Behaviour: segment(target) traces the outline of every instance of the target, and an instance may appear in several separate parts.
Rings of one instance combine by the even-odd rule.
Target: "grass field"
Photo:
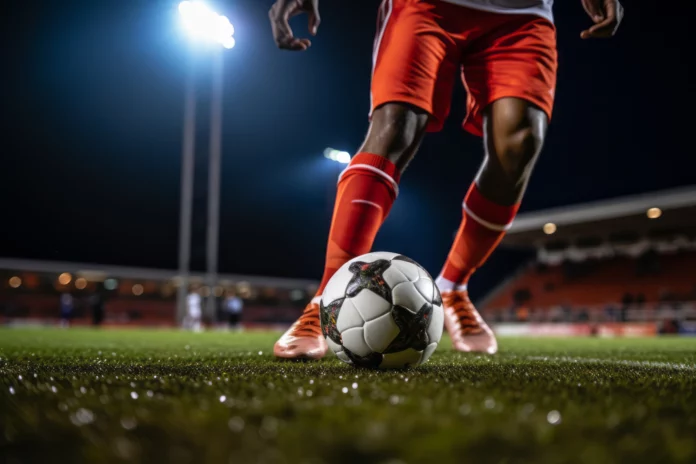
[[[491,357],[453,353],[446,339],[427,365],[407,371],[378,372],[354,369],[332,357],[318,362],[277,362],[270,353],[277,333],[216,333],[194,334],[166,331],[0,330],[0,462],[170,462],[174,463],[223,462],[313,463],[522,462],[544,463],[559,462],[696,462],[696,339],[501,339],[501,354]]]

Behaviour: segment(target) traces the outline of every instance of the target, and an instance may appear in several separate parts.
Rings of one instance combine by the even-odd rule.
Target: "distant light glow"
[[[60,274],[58,278],[58,282],[62,285],[67,285],[72,281],[72,277],[70,273],[64,272],[65,273]]]
[[[343,151],[338,150],[331,148],[326,148],[324,151],[324,157],[333,161],[343,164],[349,164],[351,159],[350,153]]]
[[[550,235],[554,234],[557,230],[557,228],[556,224],[552,223],[547,223],[543,226],[543,230],[545,234]]]
[[[132,292],[135,296],[139,296],[143,294],[144,293],[144,289],[143,285],[139,284],[135,284],[132,288]]]
[[[118,285],[118,281],[115,279],[106,279],[104,282],[104,288],[107,290],[114,290],[116,289]]]
[[[75,282],[75,286],[77,289],[82,290],[86,288],[87,284],[87,283],[86,279],[82,278],[78,278]]]
[[[184,1],[180,3],[178,8],[183,27],[191,38],[211,43],[216,43],[222,45],[225,49],[230,49],[234,47],[235,41],[233,37],[234,29],[228,18],[213,11],[201,1]]]
[[[20,287],[22,284],[22,280],[21,278],[17,276],[14,276],[9,279],[9,283],[10,287],[15,288],[15,289]]]
[[[648,209],[646,213],[648,218],[651,219],[656,219],[662,216],[662,211],[660,208],[654,207],[649,209]]]

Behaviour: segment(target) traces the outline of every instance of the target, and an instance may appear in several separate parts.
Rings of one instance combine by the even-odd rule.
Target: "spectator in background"
[[[183,328],[189,330],[196,332],[202,332],[202,298],[200,290],[197,286],[192,286],[187,297],[187,313],[183,322]]]
[[[61,327],[69,327],[74,311],[74,299],[70,293],[64,292],[66,293],[61,294],[60,301],[60,311]]]
[[[239,324],[240,324],[243,307],[243,300],[232,292],[228,292],[226,297],[224,301],[224,309],[227,313],[229,325],[230,329],[234,330],[240,328]]]
[[[529,309],[525,306],[521,306],[516,309],[516,318],[517,322],[528,322],[529,318]]]
[[[91,309],[92,317],[92,322],[93,326],[97,327],[101,326],[104,319],[105,309],[105,302],[104,293],[100,287],[98,286],[94,294],[90,297],[89,301],[89,305]]]
[[[642,308],[646,301],[645,295],[643,293],[639,293],[636,297],[635,303],[639,309]]]

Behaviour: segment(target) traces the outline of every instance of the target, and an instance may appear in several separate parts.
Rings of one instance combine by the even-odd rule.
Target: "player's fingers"
[[[282,45],[288,43],[293,37],[293,33],[288,22],[288,17],[285,11],[278,7],[278,4],[274,4],[272,8],[270,9],[268,14],[272,29],[273,36],[276,43],[279,47],[283,48]]]
[[[311,42],[307,39],[292,38],[292,39],[284,43],[279,47],[282,49],[296,51],[302,51],[306,50],[311,46]]]
[[[613,36],[617,26],[616,15],[613,13],[607,16],[607,19],[591,27],[590,31],[592,35],[600,38]]]
[[[616,29],[616,23],[615,18],[609,18],[599,23],[594,25],[580,35],[584,38],[607,38],[613,36],[614,32]]]
[[[607,12],[607,17],[614,17],[615,27],[613,33],[615,33],[623,18],[624,11],[622,5],[617,1],[607,1],[605,8]]]
[[[315,9],[314,11],[309,14],[309,21],[308,25],[309,27],[309,31],[312,35],[316,35],[321,21],[320,16],[318,10]]]
[[[599,8],[595,0],[582,0],[582,5],[584,9],[590,18],[596,23],[604,19],[601,8]]]

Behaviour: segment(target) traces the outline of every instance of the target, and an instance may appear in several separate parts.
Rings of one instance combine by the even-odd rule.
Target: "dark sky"
[[[176,1],[60,2],[43,0],[5,5],[3,33],[2,138],[0,256],[170,268],[176,267],[183,98],[186,69],[191,62],[196,68],[200,105],[195,236],[202,242],[205,217],[205,180],[211,56],[201,49],[192,54],[177,25]],[[275,50],[266,16],[271,0],[241,0],[213,5],[235,23],[237,48],[226,52],[220,266],[223,272],[319,278],[338,167],[320,156],[325,146],[354,151],[367,129],[371,56],[377,1],[323,1],[323,23],[311,50],[301,55]],[[665,10],[665,3],[653,0],[627,1],[625,21],[617,37],[609,41],[581,41],[578,34],[589,23],[578,0],[563,0],[556,8],[560,61],[556,108],[547,143],[521,210],[526,211],[696,183],[696,157],[693,150],[694,54],[688,44],[693,33],[693,11]],[[460,218],[460,203],[482,157],[481,141],[459,130],[465,94],[457,89],[451,116],[443,133],[430,135],[402,181],[402,192],[377,241],[376,248],[404,253],[423,263],[433,273],[438,272]],[[203,267],[203,243],[194,246],[194,265]],[[501,260],[487,272],[503,272],[509,264]],[[295,29],[304,35],[306,20],[296,20]]]

